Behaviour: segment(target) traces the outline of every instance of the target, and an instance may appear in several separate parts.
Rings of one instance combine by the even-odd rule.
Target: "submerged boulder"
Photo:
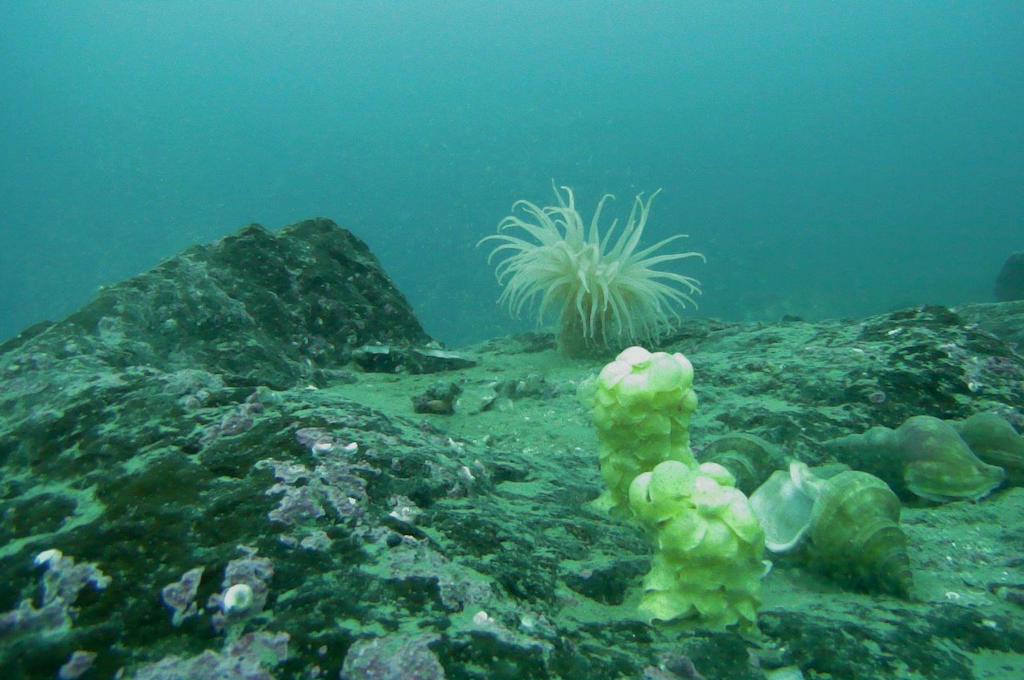
[[[1024,300],[1024,252],[1015,252],[1008,257],[997,277],[994,292],[997,301],[1004,302],[1018,300]]]

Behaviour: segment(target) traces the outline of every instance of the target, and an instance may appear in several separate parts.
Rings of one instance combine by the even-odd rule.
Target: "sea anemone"
[[[664,263],[703,255],[696,252],[655,253],[686,234],[677,234],[638,251],[653,199],[660,190],[644,201],[642,193],[636,197],[625,226],[612,242],[618,220],[613,221],[602,237],[599,221],[606,201],[615,197],[607,194],[602,197],[587,228],[575,207],[573,191],[563,186],[564,195],[553,185],[558,205],[541,208],[525,199],[513,203],[512,213],[498,224],[498,233],[478,242],[499,241],[487,261],[504,252],[505,256],[496,266],[497,280],[504,288],[499,299],[515,317],[539,298],[538,323],[550,309],[560,308],[559,350],[570,356],[597,354],[618,347],[657,340],[679,317],[679,311],[688,304],[697,307],[691,295],[701,293],[699,281],[691,277],[654,268]],[[504,234],[508,230],[521,230],[523,235]]]

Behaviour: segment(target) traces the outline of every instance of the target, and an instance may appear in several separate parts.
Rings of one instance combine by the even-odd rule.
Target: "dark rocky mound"
[[[996,300],[1001,302],[1019,300],[1024,300],[1024,252],[1017,252],[1009,256],[997,277],[994,292]]]
[[[0,346],[0,467],[0,514],[0,622],[0,664],[4,677],[55,677],[61,661],[72,658],[78,646],[104,651],[88,677],[110,677],[124,662],[153,656],[145,647],[181,630],[165,627],[161,588],[193,566],[240,558],[247,569],[245,544],[277,543],[277,532],[265,533],[259,527],[279,500],[266,495],[272,469],[257,464],[296,446],[294,418],[268,406],[282,390],[355,380],[346,369],[355,348],[369,344],[410,348],[430,341],[405,300],[363,242],[327,219],[301,221],[274,234],[255,224],[211,245],[193,247],[144,274],[102,290],[93,302],[58,323],[40,323]],[[65,555],[45,561],[33,571],[33,556],[52,547]],[[346,417],[354,424],[366,415],[376,428],[387,428],[354,404]],[[209,572],[201,590],[221,590],[220,577]],[[363,482],[354,478],[348,493],[360,499]]]
[[[316,380],[318,371],[336,369],[348,363],[353,349],[368,343],[425,343],[430,340],[414,316],[410,306],[363,242],[327,219],[312,219],[290,226],[274,234],[255,224],[211,245],[193,247],[144,274],[102,290],[94,301],[57,324],[38,324],[0,347],[4,353],[19,348],[22,354],[41,353],[59,362],[87,356],[110,367],[143,366],[161,370],[200,369],[219,374],[227,384],[290,387],[298,380]]]

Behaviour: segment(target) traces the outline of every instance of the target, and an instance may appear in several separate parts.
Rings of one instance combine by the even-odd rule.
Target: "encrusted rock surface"
[[[88,666],[81,678],[208,678],[683,678],[760,678],[795,667],[807,678],[995,678],[1024,673],[1024,489],[1004,487],[980,502],[908,506],[903,515],[917,590],[913,602],[848,591],[796,563],[779,561],[766,580],[759,636],[680,631],[639,621],[634,609],[651,554],[640,529],[595,513],[585,505],[600,492],[595,437],[574,388],[602,363],[560,359],[544,334],[496,340],[468,349],[477,365],[444,375],[463,389],[453,415],[416,415],[411,399],[436,383],[437,375],[364,373],[350,363],[352,349],[368,344],[423,345],[429,340],[363,244],[328,222],[317,219],[274,234],[253,226],[211,247],[195,248],[142,276],[101,292],[98,300],[64,321],[28,331],[2,348],[0,411],[0,663],[4,678],[55,678],[62,665]],[[692,422],[695,449],[728,432],[750,432],[808,463],[828,461],[820,442],[924,413],[949,420],[991,409],[1021,427],[1024,371],[1015,328],[999,304],[964,309],[916,308],[850,322],[746,324],[694,321],[664,345],[692,359],[701,405]],[[224,594],[237,583],[247,585],[253,599],[246,608],[223,612]],[[37,553],[56,548],[65,556],[33,567]]]

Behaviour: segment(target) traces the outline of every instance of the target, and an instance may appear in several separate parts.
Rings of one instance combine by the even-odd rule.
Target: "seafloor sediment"
[[[148,273],[103,291],[98,299],[64,321],[36,326],[0,347],[0,613],[0,665],[6,678],[188,678],[764,678],[999,678],[1024,676],[1024,495],[1015,476],[980,501],[935,502],[904,497],[903,520],[914,584],[911,600],[863,591],[796,556],[777,560],[766,578],[757,633],[690,631],[641,621],[634,611],[651,551],[640,529],[588,508],[601,489],[594,433],[575,388],[603,362],[562,359],[545,333],[498,339],[461,350],[468,363],[432,347],[405,301],[360,242],[324,220],[272,234],[253,227],[215,245],[191,249]],[[743,324],[692,320],[658,348],[688,355],[695,367],[700,406],[691,424],[697,454],[720,436],[739,432],[758,435],[784,456],[814,465],[832,462],[824,441],[924,414],[955,421],[979,412],[996,412],[1019,430],[1024,422],[1024,302],[949,308],[921,307],[856,320]],[[415,412],[425,393],[454,400],[454,415]],[[230,585],[247,585],[250,601],[228,606]]]

